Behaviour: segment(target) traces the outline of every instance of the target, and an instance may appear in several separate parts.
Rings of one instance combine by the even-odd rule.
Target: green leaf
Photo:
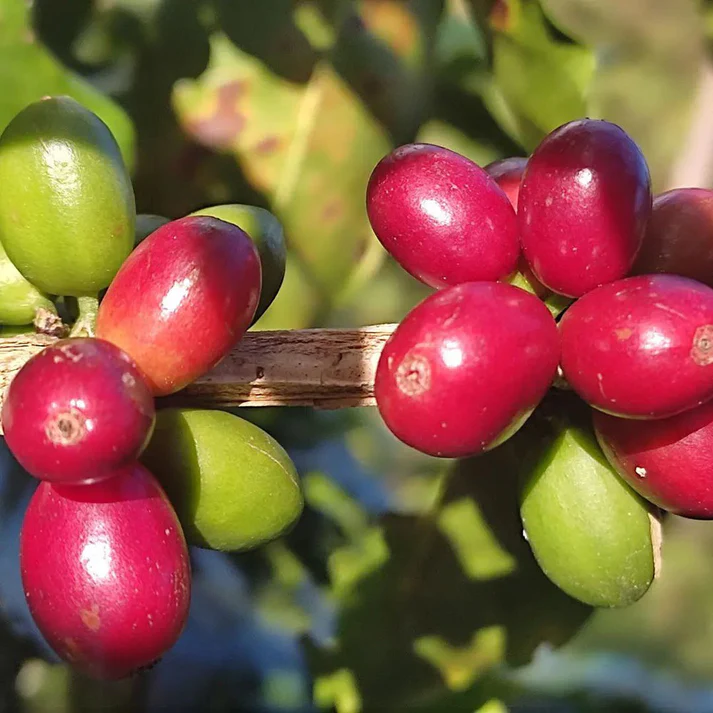
[[[502,664],[526,664],[539,644],[561,645],[579,629],[592,610],[567,596],[544,576],[522,535],[522,524],[518,514],[517,477],[519,455],[533,434],[527,426],[505,445],[478,458],[454,463],[443,475],[440,497],[431,510],[421,515],[390,514],[332,554],[328,562],[333,595],[340,606],[336,641],[331,647],[310,647],[310,657],[316,677],[347,670],[365,710],[431,706],[435,711],[446,696],[477,690],[481,695],[490,690],[490,679]],[[476,707],[467,696],[470,707],[447,709],[471,711]]]
[[[2,22],[0,26],[0,108],[0,131],[4,128],[17,113],[27,105],[47,95],[69,95],[97,114],[109,127],[120,146],[124,160],[130,169],[134,165],[134,131],[131,121],[119,106],[95,89],[82,78],[63,67],[37,39],[30,22],[30,5],[23,0],[2,0]]]
[[[342,21],[333,58],[335,68],[346,80],[373,114],[388,131],[394,144],[399,145],[412,140],[430,110],[432,85],[431,69],[439,19],[443,9],[443,0],[382,0],[378,2],[361,0],[353,4],[352,14]]]
[[[218,151],[234,155],[251,185],[266,197],[269,208],[282,221],[293,259],[318,293],[322,309],[337,305],[354,295],[379,268],[385,253],[372,234],[365,211],[365,188],[373,167],[392,147],[394,142],[414,135],[429,101],[428,67],[433,27],[441,8],[441,0],[414,0],[410,2],[353,3],[299,4],[299,13],[289,11],[293,3],[269,0],[273,12],[244,3],[218,2],[218,17],[224,29],[211,37],[211,57],[208,69],[195,80],[179,80],[174,89],[174,107],[184,129],[199,142]]]
[[[542,0],[549,17],[569,34],[596,49],[606,60],[599,63],[591,87],[588,115],[609,120],[622,126],[640,146],[650,167],[655,192],[671,187],[673,181],[691,185],[686,178],[688,171],[684,162],[678,170],[679,175],[671,175],[672,164],[687,159],[690,147],[681,155],[684,141],[690,138],[692,115],[701,79],[701,67],[706,60],[706,20],[698,2],[652,3],[648,0],[627,0],[625,12],[620,0],[603,0],[593,3],[588,0]],[[694,168],[692,180],[699,181]]]
[[[386,134],[327,60],[316,65],[307,84],[295,84],[273,72],[263,62],[234,46],[225,35],[217,34],[211,38],[211,62],[206,72],[195,81],[185,80],[176,83],[174,98],[176,111],[185,129],[199,141],[214,148],[234,153],[250,183],[269,198],[269,206],[284,225],[288,245],[309,277],[327,299],[343,292],[356,266],[366,263],[379,266],[373,255],[377,251],[364,209],[364,187],[374,164],[390,149]]]
[[[555,30],[537,0],[498,0],[489,16],[492,44],[492,81],[483,87],[485,103],[508,133],[530,151],[552,130],[569,121],[586,116],[589,90],[596,66],[595,56],[590,48],[579,45]]]

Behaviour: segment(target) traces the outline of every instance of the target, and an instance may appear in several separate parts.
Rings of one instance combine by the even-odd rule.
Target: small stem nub
[[[79,315],[70,332],[70,338],[85,337],[95,337],[96,323],[99,304],[98,296],[83,296],[77,297]]]
[[[37,333],[60,338],[67,336],[68,328],[56,311],[45,307],[40,307],[36,309],[33,325]]]

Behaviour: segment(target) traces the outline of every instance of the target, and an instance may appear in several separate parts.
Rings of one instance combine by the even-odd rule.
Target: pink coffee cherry
[[[471,281],[494,281],[503,279],[514,273],[520,252],[516,215],[507,197],[494,180],[479,166],[463,156],[445,148],[427,144],[410,144],[396,149],[379,162],[372,173],[367,189],[367,211],[373,230],[385,248],[408,273],[431,287],[439,288]]]
[[[568,297],[578,297],[599,286],[625,277],[630,271],[641,245],[652,205],[649,171],[644,157],[637,145],[620,127],[605,121],[585,119],[571,122],[555,130],[542,141],[530,158],[522,180],[518,205],[519,229],[524,254],[538,280],[551,290]]]
[[[191,590],[189,558],[185,540],[175,512],[155,478],[139,463],[124,468],[109,479],[89,485],[64,485],[42,482],[30,501],[22,526],[20,542],[20,561],[23,586],[31,614],[43,636],[61,658],[77,669],[97,678],[120,679],[154,663],[177,641],[187,619]]]
[[[430,295],[408,314],[385,345],[376,372],[375,395],[379,411],[389,429],[402,441],[420,451],[434,456],[461,457],[481,453],[503,442],[519,429],[546,393],[555,376],[560,354],[559,336],[556,323],[545,305],[535,296],[507,283],[464,283]]]
[[[47,347],[27,361],[13,379],[7,391],[2,410],[2,424],[7,445],[22,466],[38,479],[68,483],[90,483],[109,476],[113,471],[135,460],[148,442],[154,426],[155,414],[154,400],[138,369],[128,355],[108,342],[93,338],[64,339]]]
[[[566,380],[582,399],[595,408],[621,417],[640,418],[664,418],[698,406],[713,397],[713,289],[688,278],[668,275],[650,275],[631,277],[599,287],[578,300],[566,311],[559,324],[562,341],[562,369]]]

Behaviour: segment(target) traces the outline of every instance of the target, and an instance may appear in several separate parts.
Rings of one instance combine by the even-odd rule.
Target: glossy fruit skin
[[[19,326],[31,324],[37,315],[38,310],[57,311],[48,296],[39,291],[36,287],[26,280],[9,259],[0,243],[0,324],[4,325]]]
[[[644,595],[654,580],[655,560],[652,532],[653,523],[645,502],[617,476],[602,453],[591,430],[566,423],[552,438],[546,439],[536,453],[523,459],[521,514],[525,535],[539,564],[549,578],[571,596],[587,604],[599,607],[618,607],[630,605]]]
[[[484,169],[495,181],[505,193],[514,209],[518,211],[518,204],[521,182],[529,159],[525,157],[510,157],[489,163]]]
[[[463,156],[445,148],[427,144],[411,144],[397,148],[378,163],[371,175],[367,188],[367,212],[372,228],[384,247],[408,273],[431,287],[439,288],[471,281],[497,281],[514,273],[520,251],[515,213],[506,195],[482,168]]]
[[[654,198],[652,212],[641,249],[633,268],[632,274],[668,273],[691,278],[713,287],[713,190],[701,188],[682,188],[664,192]]]
[[[191,591],[190,566],[186,544],[174,511],[155,478],[140,464],[134,463],[107,480],[91,485],[75,486],[41,483],[30,501],[23,523],[20,540],[20,564],[25,595],[33,618],[44,637],[60,657],[76,668],[96,678],[120,679],[156,662],[177,640],[187,619]]]
[[[599,412],[594,412],[594,424],[599,443],[608,460],[624,480],[643,497],[663,509],[681,516],[696,519],[713,519],[713,472],[710,461],[713,444],[713,400],[670,418],[650,421],[623,419]]]
[[[23,467],[37,478],[59,483],[90,483],[110,476],[117,469],[135,460],[148,442],[154,426],[155,416],[154,400],[138,369],[128,356],[114,345],[93,337],[61,340],[45,348],[27,361],[10,383],[2,408],[2,424],[8,447]]]
[[[258,253],[249,237],[238,227],[207,216],[181,218],[162,226],[143,241],[121,267],[99,307],[96,334],[120,347],[136,361],[154,395],[163,396],[180,390],[216,365],[230,350],[249,327],[255,313],[261,289],[261,271]]]
[[[167,408],[159,412],[154,435],[141,460],[158,478],[175,508],[189,544],[222,551],[238,551],[250,549],[275,539],[289,530],[301,515],[304,503],[299,477],[287,453],[269,434],[251,423],[230,413],[214,410]]]
[[[375,395],[378,408],[388,428],[402,441],[423,453],[445,457],[460,457],[478,454],[503,442],[519,429],[540,401],[553,381],[560,356],[559,337],[555,321],[543,303],[534,296],[509,284],[484,282],[459,285],[430,295],[407,315],[387,342],[378,363],[375,380]]]
[[[644,157],[639,148],[621,128],[606,121],[585,119],[568,123],[555,130],[542,141],[530,158],[522,180],[518,206],[518,221],[524,254],[536,277],[548,288],[567,297],[578,297],[599,286],[625,277],[631,269],[641,245],[652,205],[650,174]]]
[[[713,289],[689,279],[670,275],[633,276],[601,287],[575,301],[559,322],[562,341],[562,369],[566,380],[578,395],[593,407],[616,416],[632,418],[664,418],[694,407],[713,397]]]
[[[108,128],[97,116],[69,97],[52,97],[30,104],[11,121],[0,138],[0,237],[10,259],[30,283],[48,294],[81,296],[94,295],[107,286],[132,249],[134,240],[135,208],[133,189],[118,146]]]
[[[238,226],[252,239],[259,253],[262,272],[262,286],[260,299],[253,322],[257,321],[267,309],[276,297],[284,280],[286,268],[286,244],[282,226],[276,217],[267,210],[254,206],[239,204],[226,204],[203,208],[190,215],[208,215]]]

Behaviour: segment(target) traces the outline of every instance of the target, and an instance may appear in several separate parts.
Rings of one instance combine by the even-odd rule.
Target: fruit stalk
[[[160,400],[159,405],[179,405],[223,408],[238,406],[312,406],[318,408],[342,408],[374,405],[374,376],[381,351],[397,324],[383,324],[349,329],[317,329],[258,331],[248,332],[233,351],[214,369],[180,392]],[[0,398],[4,399],[5,390],[17,372],[30,357],[57,340],[53,337],[37,334],[23,334],[0,338]]]

